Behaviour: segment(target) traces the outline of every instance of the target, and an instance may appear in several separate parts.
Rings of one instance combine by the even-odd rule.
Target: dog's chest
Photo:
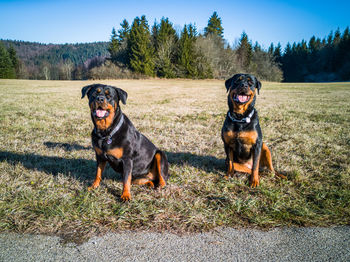
[[[94,143],[94,149],[97,155],[109,159],[111,156],[115,158],[116,159],[121,159],[124,153],[124,151],[122,147],[111,147],[107,145],[103,144],[101,146],[99,145],[95,145]]]
[[[235,148],[238,146],[242,146],[245,150],[246,151],[250,151],[251,147],[255,144],[258,137],[258,133],[254,130],[246,131],[241,131],[237,132],[230,130],[223,132],[223,138],[226,144],[228,144],[230,147]]]

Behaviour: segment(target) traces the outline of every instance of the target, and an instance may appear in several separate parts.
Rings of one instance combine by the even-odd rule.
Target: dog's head
[[[261,83],[257,79],[255,76],[247,74],[237,74],[225,81],[225,85],[228,93],[228,102],[230,110],[238,114],[243,114],[249,108],[254,107],[257,91],[258,95],[261,87]]]
[[[118,110],[119,112],[119,101],[122,101],[123,104],[126,104],[127,97],[127,93],[123,90],[119,88],[107,85],[97,84],[92,84],[94,85],[89,85],[82,88],[82,99],[87,95],[89,100],[89,104],[91,112],[91,116],[97,128],[104,130],[108,128],[112,124],[115,117]]]

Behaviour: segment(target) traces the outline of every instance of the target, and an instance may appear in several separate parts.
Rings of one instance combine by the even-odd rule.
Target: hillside
[[[61,79],[63,78],[58,76],[63,73],[64,69],[71,65],[71,69],[83,64],[87,68],[91,62],[91,61],[97,58],[106,58],[109,54],[107,50],[108,42],[83,43],[75,44],[46,44],[31,42],[7,40],[0,40],[7,48],[12,45],[15,49],[19,58],[22,62],[22,70],[23,78],[36,79]],[[50,72],[48,73],[45,78],[45,70]]]

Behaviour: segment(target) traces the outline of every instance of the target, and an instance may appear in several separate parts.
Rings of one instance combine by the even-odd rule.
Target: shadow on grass
[[[201,169],[207,172],[219,172],[225,170],[225,163],[224,159],[219,159],[215,157],[211,156],[203,156],[197,155],[187,152],[171,152],[165,151],[168,158],[169,164],[182,165],[189,165],[196,168]],[[92,150],[91,146],[87,147],[76,144],[61,143],[51,142],[44,142],[44,145],[50,148],[61,148],[67,151],[80,150]]]
[[[92,150],[92,148],[91,146],[85,147],[87,146],[82,146],[78,144],[61,143],[53,142],[44,142],[44,145],[50,149],[57,148],[61,148],[65,150],[66,151],[86,150]]]
[[[81,159],[72,159],[60,157],[48,156],[44,156],[31,153],[27,154],[13,153],[15,152],[0,151],[0,162],[5,161],[9,163],[14,166],[19,164],[24,166],[25,168],[39,171],[43,172],[57,176],[58,174],[62,174],[66,176],[69,176],[81,182],[86,183],[94,178],[94,172],[96,165],[95,161],[91,160]]]
[[[207,156],[197,155],[187,152],[171,152],[165,151],[166,154],[168,158],[168,162],[171,164],[180,165],[188,165],[202,170],[206,172],[215,172],[213,173],[221,172],[225,170],[225,160],[223,159],[219,159],[213,156]]]
[[[96,164],[95,160],[78,159],[50,156],[45,156],[32,153],[24,154],[5,151],[0,151],[0,161],[5,161],[14,166],[19,164],[24,166],[25,168],[47,173],[56,176],[60,174],[71,177],[86,184],[91,182],[95,177],[95,172]],[[189,165],[207,172],[218,172],[223,171],[225,167],[224,160],[211,156],[201,156],[186,152],[165,152],[168,158],[169,163],[177,165]],[[76,150],[92,150],[92,148],[83,146],[76,144],[45,142],[44,145],[51,149],[58,147],[70,152]],[[120,179],[120,175],[113,172],[113,179]],[[110,174],[105,174],[105,178],[111,178],[111,172],[107,172]]]

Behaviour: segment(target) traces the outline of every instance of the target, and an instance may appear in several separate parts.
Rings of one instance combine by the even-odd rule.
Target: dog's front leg
[[[224,146],[226,154],[226,163],[227,175],[226,173],[225,179],[228,179],[231,175],[231,178],[234,174],[234,163],[233,165],[234,157],[234,153],[232,148],[230,148],[230,146],[226,144],[224,144]]]
[[[100,183],[103,171],[104,171],[107,162],[103,161],[97,157],[97,162],[96,175],[95,180],[91,186],[89,187],[88,188],[89,191],[98,187]]]
[[[131,189],[132,172],[133,164],[132,160],[128,159],[123,159],[123,192],[121,196],[121,198],[123,201],[127,201],[131,200],[130,187]]]
[[[252,170],[251,174],[250,183],[252,188],[254,188],[258,186],[259,184],[259,164],[260,160],[262,143],[260,141],[256,141],[258,142],[254,145],[252,154],[253,162]]]

